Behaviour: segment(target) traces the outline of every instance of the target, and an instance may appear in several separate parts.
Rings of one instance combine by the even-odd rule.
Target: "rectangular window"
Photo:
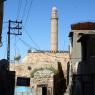
[[[17,84],[15,85],[20,86],[30,86],[30,78],[22,77],[17,77]]]

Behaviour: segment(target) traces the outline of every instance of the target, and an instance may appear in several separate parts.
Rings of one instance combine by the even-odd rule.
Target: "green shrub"
[[[56,75],[58,72],[59,71],[52,67],[48,68],[42,68],[34,69],[31,73],[31,78],[35,77],[34,76],[34,73],[38,71],[45,70],[46,69],[51,71]]]

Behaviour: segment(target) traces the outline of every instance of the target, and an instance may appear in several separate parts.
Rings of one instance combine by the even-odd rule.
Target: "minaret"
[[[53,7],[52,10],[51,23],[51,52],[52,52],[56,53],[58,50],[58,21],[57,12],[57,8],[55,7]]]

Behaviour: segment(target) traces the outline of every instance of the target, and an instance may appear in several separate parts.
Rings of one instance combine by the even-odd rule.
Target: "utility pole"
[[[8,37],[8,41],[7,54],[7,59],[10,64],[10,35],[22,35],[22,32],[18,31],[22,29],[21,25],[22,23],[22,21],[16,21],[18,20],[14,21],[9,20],[8,23],[9,23],[8,28],[8,33],[7,31]],[[11,32],[11,30],[18,30],[15,32]]]

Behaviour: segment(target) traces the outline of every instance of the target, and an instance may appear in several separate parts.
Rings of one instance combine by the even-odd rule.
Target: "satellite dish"
[[[19,61],[21,58],[21,57],[18,53],[14,58],[15,61]]]

